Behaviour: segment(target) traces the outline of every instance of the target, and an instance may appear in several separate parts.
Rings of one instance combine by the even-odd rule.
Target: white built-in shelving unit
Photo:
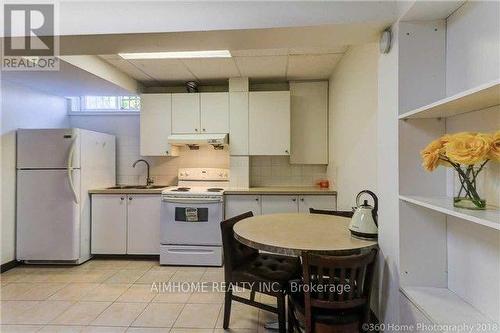
[[[400,22],[397,31],[399,59],[399,256],[400,282],[400,320],[404,323],[417,323],[423,321],[434,324],[467,324],[473,326],[473,331],[493,331],[500,326],[500,213],[498,190],[500,175],[500,168],[492,164],[485,174],[489,192],[486,197],[488,204],[487,210],[474,210],[460,209],[453,206],[453,174],[440,167],[432,173],[424,171],[421,165],[420,152],[429,142],[447,133],[462,131],[478,131],[491,132],[500,128],[500,78],[490,76],[480,84],[470,84],[479,81],[463,68],[464,82],[447,82],[448,77],[455,77],[457,65],[468,55],[450,53],[457,48],[450,43],[458,41],[462,43],[479,38],[482,31],[475,31],[473,23],[466,35],[462,29],[465,23],[459,21],[459,29],[456,20],[484,19],[475,12],[488,11],[477,6],[494,6],[490,4],[466,4],[455,13],[457,17],[451,24],[445,20],[405,22]],[[485,64],[469,65],[474,70]],[[492,63],[500,67],[498,59],[491,59]],[[449,28],[458,29],[449,36]],[[464,86],[463,90],[458,92],[455,86]],[[477,324],[490,324],[486,328]],[[473,48],[463,44],[461,48]],[[455,38],[459,33],[461,39]]]
[[[476,223],[493,229],[500,230],[500,210],[494,206],[488,206],[486,210],[468,210],[454,207],[452,202],[449,197],[434,197],[410,196],[400,195],[399,199],[406,202],[451,216],[459,218],[465,222]]]
[[[495,80],[493,81],[440,100],[404,113],[399,116],[399,119],[422,118],[444,118],[458,115],[474,111],[481,110],[500,104],[500,80]]]
[[[470,326],[473,332],[486,331],[494,331],[495,323],[480,312],[470,304],[466,302],[455,293],[446,288],[424,287],[407,287],[400,290],[432,324],[462,325],[465,324]],[[478,322],[482,324],[484,328],[490,328],[484,330],[477,326]]]

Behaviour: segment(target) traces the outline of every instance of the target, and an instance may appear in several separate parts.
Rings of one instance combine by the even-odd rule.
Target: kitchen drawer
[[[168,265],[202,266],[222,266],[222,247],[216,246],[206,246],[164,245],[160,245],[160,265],[164,265],[168,263]]]

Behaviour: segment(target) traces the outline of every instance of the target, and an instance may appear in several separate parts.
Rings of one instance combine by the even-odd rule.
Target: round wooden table
[[[242,220],[234,225],[235,238],[242,243],[256,249],[281,254],[299,256],[303,250],[323,254],[344,254],[368,250],[377,246],[377,241],[359,239],[352,237],[348,228],[351,218],[319,214],[303,214],[293,213],[291,214],[276,214],[256,216]]]

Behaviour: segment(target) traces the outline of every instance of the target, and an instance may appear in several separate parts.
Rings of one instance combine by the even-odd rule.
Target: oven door
[[[176,245],[216,245],[220,246],[222,243],[221,238],[220,223],[223,217],[223,203],[222,198],[198,198],[182,197],[170,198],[166,197],[162,198],[161,219],[161,244]]]

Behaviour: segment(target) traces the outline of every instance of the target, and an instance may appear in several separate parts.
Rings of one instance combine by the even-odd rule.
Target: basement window
[[[80,96],[78,97],[67,97],[68,101],[69,113],[75,115],[90,115],[103,114],[107,115],[122,114],[137,114],[140,110],[140,96]]]

